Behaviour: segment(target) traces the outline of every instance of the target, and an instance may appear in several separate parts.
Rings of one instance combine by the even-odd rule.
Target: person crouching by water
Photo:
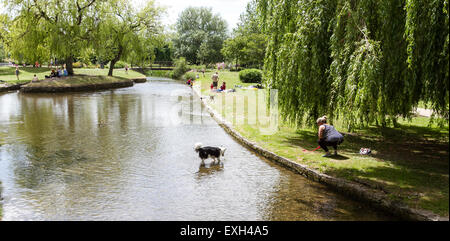
[[[344,138],[342,134],[337,131],[334,127],[335,126],[329,125],[327,123],[327,118],[328,117],[324,116],[322,117],[317,119],[317,124],[319,127],[318,135],[319,139],[318,144],[319,142],[320,147],[326,151],[326,154],[322,157],[327,157],[331,156],[330,152],[329,151],[328,146],[332,146],[334,149],[334,155],[337,155],[337,146],[341,144],[344,140]]]

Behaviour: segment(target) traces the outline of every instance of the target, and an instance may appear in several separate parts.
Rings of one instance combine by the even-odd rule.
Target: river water
[[[263,159],[239,144],[216,124],[201,106],[191,89],[180,82],[150,78],[147,83],[137,84],[133,87],[99,92],[59,94],[24,94],[16,92],[0,94],[0,179],[2,192],[3,220],[243,220],[387,220],[392,218],[334,192],[325,186],[308,180],[303,177]],[[218,164],[207,160],[203,166],[193,147],[195,142],[201,142],[205,145],[225,146],[227,150],[223,161]]]

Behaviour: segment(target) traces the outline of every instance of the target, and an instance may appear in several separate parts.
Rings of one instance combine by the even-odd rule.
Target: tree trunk
[[[108,76],[113,76],[114,65],[120,60],[122,54],[122,50],[123,50],[122,46],[119,46],[119,50],[117,55],[116,56],[113,60],[111,60],[109,69],[108,74]]]
[[[70,55],[70,57],[68,57],[65,59],[66,65],[66,69],[68,73],[69,76],[73,76],[74,75],[73,64],[73,59]]]
[[[113,71],[115,63],[116,65],[117,60],[116,59],[112,59],[114,60],[111,60],[108,73],[108,76],[113,76]]]

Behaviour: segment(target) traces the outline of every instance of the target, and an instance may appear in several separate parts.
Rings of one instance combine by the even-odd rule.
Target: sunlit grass
[[[449,134],[448,123],[443,128],[436,125],[429,125],[429,117],[415,117],[410,120],[400,118],[396,127],[391,126],[387,127],[369,126],[347,133],[339,121],[335,123],[336,128],[346,135],[344,143],[339,147],[339,156],[328,158],[322,157],[324,150],[310,151],[317,147],[317,129],[294,127],[284,122],[282,118],[278,118],[278,125],[275,132],[268,134],[263,131],[269,118],[263,114],[255,114],[261,112],[261,108],[267,106],[267,100],[264,96],[265,90],[249,90],[239,89],[234,93],[213,93],[210,89],[212,71],[200,77],[198,83],[202,88],[202,95],[214,95],[214,100],[208,100],[209,105],[224,117],[239,132],[245,137],[266,149],[291,160],[308,166],[327,174],[361,183],[376,188],[384,190],[391,198],[401,200],[415,208],[423,208],[448,217],[449,197],[448,193],[449,187]],[[235,85],[250,86],[239,81],[237,72],[225,72],[219,72],[221,79],[226,81],[228,89]],[[372,155],[368,156],[359,154],[359,148],[372,148]]]

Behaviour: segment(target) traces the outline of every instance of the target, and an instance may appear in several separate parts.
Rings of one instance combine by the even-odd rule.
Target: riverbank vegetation
[[[202,95],[215,95],[214,100],[208,103],[229,122],[246,138],[264,148],[298,163],[306,165],[323,173],[363,184],[376,189],[382,190],[394,200],[399,200],[414,208],[430,210],[440,215],[448,216],[449,195],[448,164],[449,129],[448,124],[441,127],[435,124],[429,125],[430,117],[415,116],[412,112],[410,119],[400,118],[396,126],[380,127],[372,125],[349,132],[346,131],[345,120],[336,120],[334,124],[339,131],[345,134],[345,141],[340,147],[339,156],[328,158],[322,157],[323,151],[310,151],[317,147],[317,129],[306,126],[296,126],[280,116],[277,129],[274,133],[266,134],[262,130],[267,127],[269,119],[269,111],[265,114],[259,114],[255,112],[264,113],[262,109],[267,107],[266,90],[248,89],[244,88],[257,83],[244,83],[240,81],[237,72],[219,71],[220,84],[225,80],[229,89],[234,87],[237,92],[225,93],[210,92],[211,76],[213,72],[208,72],[204,78],[201,72],[196,84],[201,86]],[[360,148],[368,148],[372,149],[372,155],[359,155]],[[237,111],[240,107],[245,111]],[[243,86],[238,89],[234,86]]]

